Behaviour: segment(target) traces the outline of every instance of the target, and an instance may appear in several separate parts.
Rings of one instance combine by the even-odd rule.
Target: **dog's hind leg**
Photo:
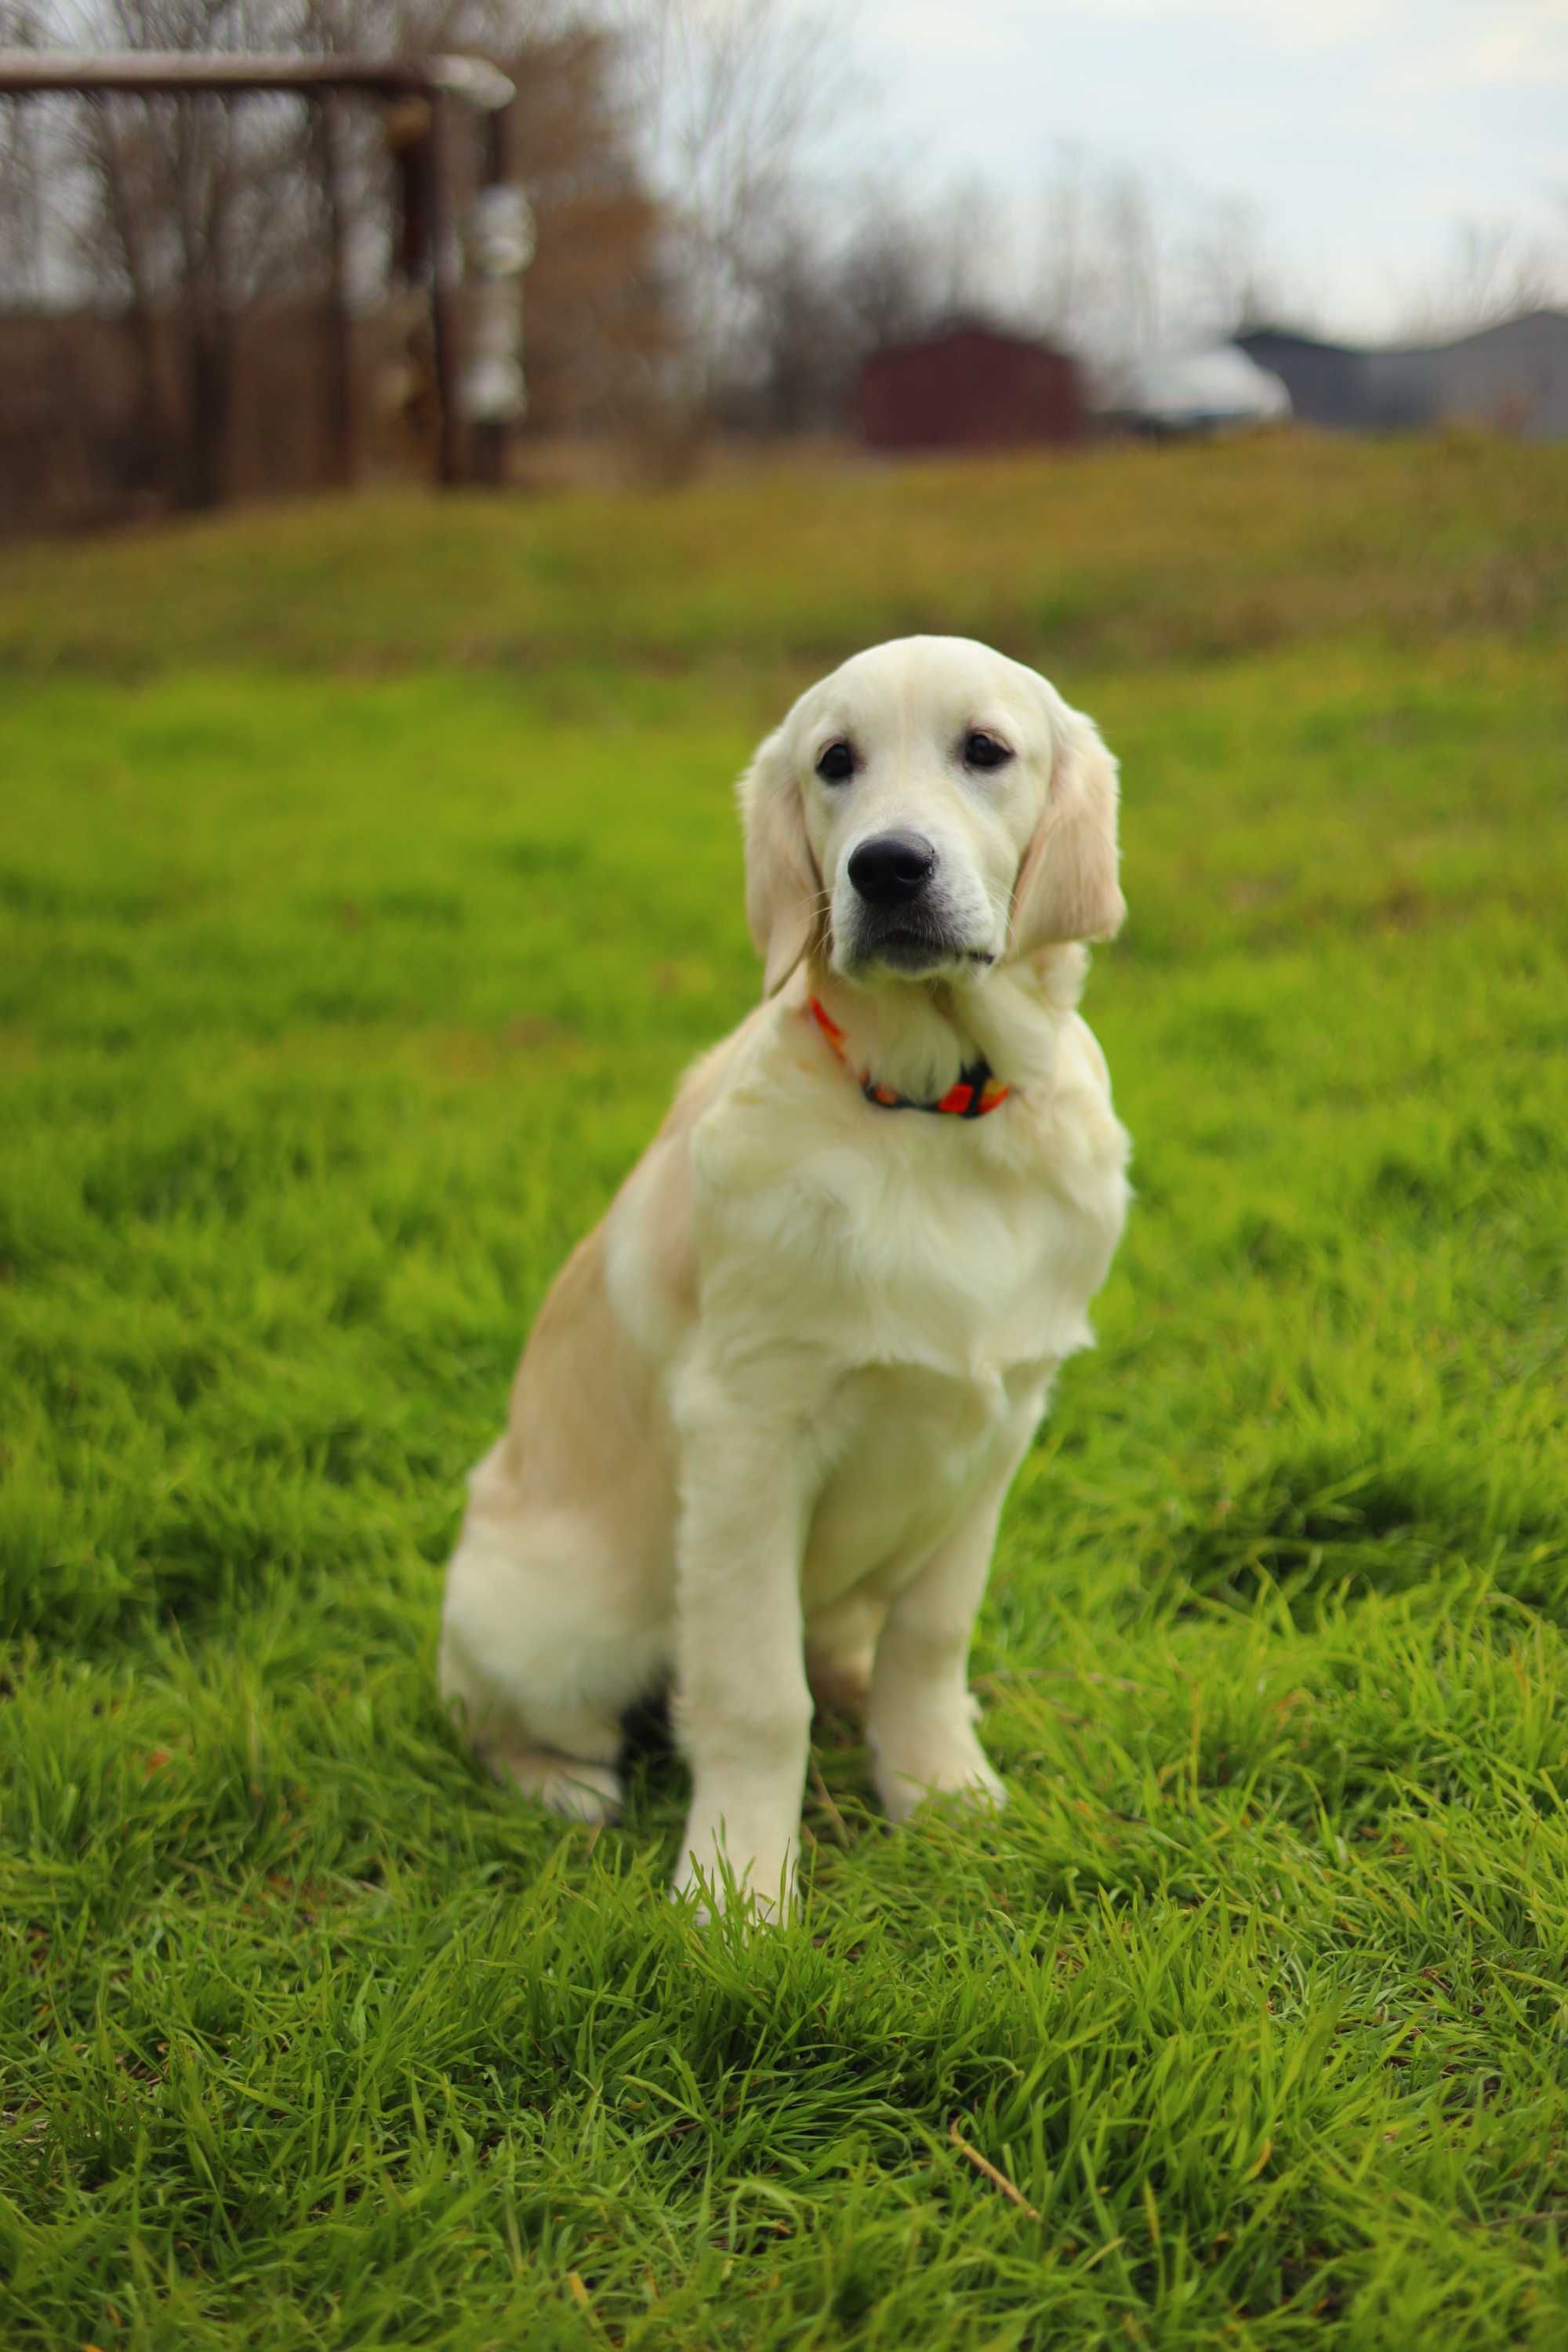
[[[448,1567],[439,1662],[439,1694],[477,1755],[498,1776],[563,1818],[596,1822],[614,1817],[620,1804],[619,1759],[622,1711],[658,1686],[668,1671],[671,1640],[664,1625],[629,1621],[605,1601],[615,1580],[594,1573],[594,1529],[552,1517],[501,1533],[490,1524],[467,1529]]]
[[[856,1591],[824,1612],[807,1616],[805,1644],[807,1678],[816,1706],[822,1713],[863,1719],[868,1704],[876,1645],[888,1610],[885,1600]]]

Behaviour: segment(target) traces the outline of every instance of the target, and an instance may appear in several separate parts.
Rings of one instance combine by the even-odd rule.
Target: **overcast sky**
[[[1515,224],[1568,256],[1568,0],[1311,0],[1286,7],[1246,0],[858,0],[856,44],[879,89],[888,145],[902,176],[932,188],[981,175],[1010,192],[1023,222],[1063,142],[1104,164],[1135,165],[1157,184],[1247,199],[1280,280],[1326,328],[1352,333],[1393,330],[1445,269],[1458,222]]]

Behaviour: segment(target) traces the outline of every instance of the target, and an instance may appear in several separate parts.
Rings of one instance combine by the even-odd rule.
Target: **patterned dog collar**
[[[968,1118],[980,1118],[997,1108],[1008,1097],[1011,1087],[997,1081],[984,1059],[964,1066],[956,1084],[937,1102],[921,1102],[874,1083],[868,1073],[856,1073],[866,1100],[886,1109],[910,1109]],[[839,1060],[851,1068],[843,1031],[814,995],[808,999],[811,1013]]]

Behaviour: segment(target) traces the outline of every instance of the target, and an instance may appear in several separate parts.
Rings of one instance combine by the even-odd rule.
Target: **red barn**
[[[1086,412],[1078,367],[1071,358],[1039,341],[969,321],[957,321],[915,341],[882,347],[864,362],[859,375],[858,404],[862,432],[870,447],[890,450],[989,447],[1071,442],[1086,430]]]

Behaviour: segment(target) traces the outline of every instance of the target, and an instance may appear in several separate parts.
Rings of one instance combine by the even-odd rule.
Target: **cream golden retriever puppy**
[[[1076,1009],[1089,940],[1119,928],[1116,768],[1092,724],[1034,672],[970,640],[917,636],[863,652],[803,695],[742,780],[749,920],[766,971],[763,1003],[688,1075],[662,1129],[547,1297],[518,1371],[506,1433],[478,1466],[445,1597],[440,1687],[486,1763],[562,1815],[596,1822],[616,1807],[622,1710],[667,1683],[693,1786],[676,1887],[722,1901],[728,1885],[766,1914],[789,1904],[815,1688],[863,1707],[879,1796],[896,1821],[933,1792],[1001,1804],[1005,1792],[976,1737],[966,1659],[1003,1501],[1064,1359],[1092,1339],[1085,1308],[1105,1276],[1125,1219],[1127,1149],[1099,1047]]]

